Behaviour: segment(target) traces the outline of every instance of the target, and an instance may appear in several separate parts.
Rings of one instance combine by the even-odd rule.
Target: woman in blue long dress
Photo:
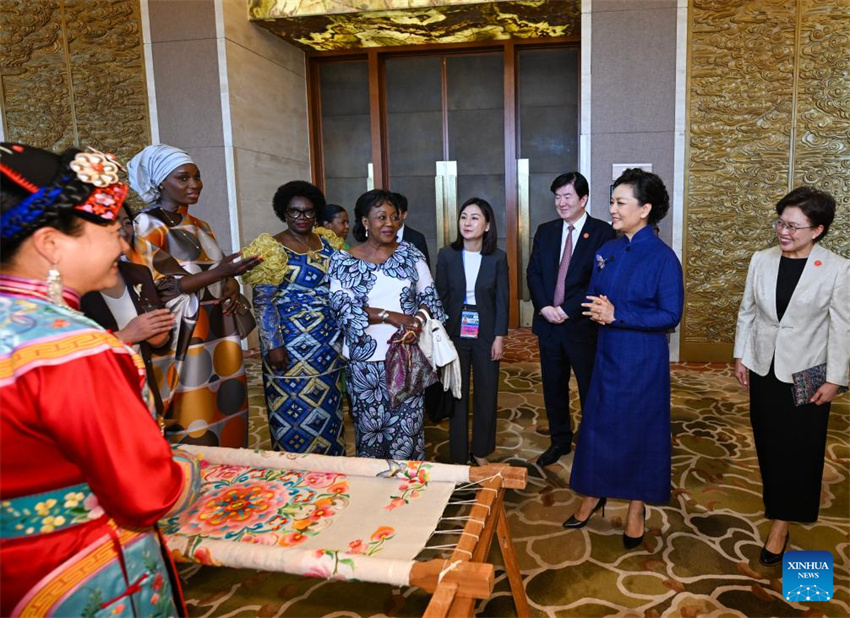
[[[343,455],[345,450],[341,405],[341,367],[339,330],[329,305],[329,280],[327,274],[331,256],[342,247],[342,241],[328,230],[315,226],[316,216],[326,201],[319,189],[305,181],[292,181],[281,186],[274,195],[273,206],[279,218],[287,224],[287,229],[274,236],[262,234],[243,250],[243,257],[262,256],[263,264],[242,279],[253,286],[253,301],[263,357],[263,376],[272,445],[275,449],[290,452]]]
[[[613,228],[623,236],[605,244],[599,251],[588,292],[585,314],[601,325],[593,374],[579,433],[570,483],[574,490],[586,496],[579,509],[563,526],[570,528],[582,528],[595,510],[603,508],[607,497],[630,500],[623,540],[627,550],[637,546],[644,540],[645,502],[662,503],[669,500],[671,487],[671,441],[669,353],[667,335],[680,321],[684,299],[682,271],[677,255],[656,234],[654,225],[663,218],[669,207],[668,194],[659,176],[637,169],[629,169],[616,181],[610,207]]]

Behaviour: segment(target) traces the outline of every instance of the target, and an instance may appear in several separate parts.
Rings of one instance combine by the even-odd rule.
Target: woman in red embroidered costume
[[[170,450],[144,400],[147,390],[143,364],[133,350],[78,311],[81,294],[114,284],[118,275],[116,262],[125,248],[115,216],[126,196],[127,186],[117,180],[118,164],[109,154],[68,150],[60,156],[24,145],[4,143],[0,145],[0,241],[0,474],[0,613],[4,615],[171,615],[184,612],[177,581],[167,567],[167,557],[153,525],[164,515],[179,510],[198,494],[197,459]]]

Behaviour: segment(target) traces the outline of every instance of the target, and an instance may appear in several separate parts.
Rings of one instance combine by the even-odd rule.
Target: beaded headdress
[[[71,148],[59,155],[37,148],[21,144],[2,142],[0,146],[0,172],[4,186],[8,181],[30,194],[0,214],[0,238],[5,242],[14,242],[25,238],[37,229],[48,224],[64,211],[73,210],[75,215],[96,223],[114,222],[127,194],[128,186],[119,180],[118,171],[124,169],[114,156],[91,149],[86,152]]]

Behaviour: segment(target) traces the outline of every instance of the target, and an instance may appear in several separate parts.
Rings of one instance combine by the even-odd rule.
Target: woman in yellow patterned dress
[[[247,445],[248,417],[247,384],[235,313],[248,310],[239,301],[239,287],[234,277],[248,271],[260,262],[258,258],[236,261],[240,254],[224,256],[208,223],[188,213],[189,206],[198,202],[203,186],[198,168],[185,152],[167,145],[154,145],[146,148],[135,156],[128,165],[131,186],[149,206],[135,218],[135,260],[151,269],[160,295],[175,316],[177,327],[172,346],[173,355],[153,358],[167,419],[166,435],[172,442],[219,446],[242,447]]]
[[[344,244],[333,232],[315,225],[317,213],[325,206],[325,198],[318,188],[306,181],[292,181],[281,186],[274,195],[273,206],[276,214],[287,225],[287,229],[275,235],[262,234],[242,251],[244,256],[262,256],[263,264],[243,277],[244,282],[254,285],[253,302],[259,330],[263,359],[263,374],[271,437],[274,449],[292,452],[343,455],[345,448],[341,407],[341,343],[338,327],[329,307],[329,281],[327,275],[330,256]]]

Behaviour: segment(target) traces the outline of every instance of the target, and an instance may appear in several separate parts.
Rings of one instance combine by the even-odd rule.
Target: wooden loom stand
[[[476,496],[476,500],[457,546],[447,564],[459,561],[463,563],[486,563],[494,533],[498,538],[512,594],[519,618],[529,618],[530,610],[515,552],[504,506],[505,489],[525,489],[527,472],[524,468],[512,467],[505,464],[491,464],[478,468],[470,468],[470,482],[483,482]],[[422,618],[471,617],[474,613],[476,598],[472,590],[467,590],[464,580],[447,576],[437,586]]]

